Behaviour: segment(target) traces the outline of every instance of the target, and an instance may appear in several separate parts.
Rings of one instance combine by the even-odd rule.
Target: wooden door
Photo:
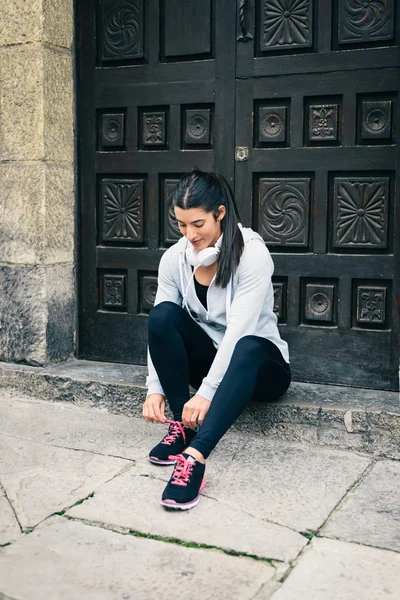
[[[147,316],[155,297],[158,265],[162,253],[180,237],[170,208],[171,192],[179,176],[195,167],[224,173],[234,187],[243,223],[259,231],[273,255],[275,296],[281,334],[289,343],[294,377],[300,380],[391,389],[398,388],[398,316],[395,299],[399,284],[399,235],[395,230],[399,156],[398,45],[400,22],[394,0],[237,0],[90,0],[77,4],[80,224],[78,357],[89,359],[145,365]]]
[[[147,316],[155,297],[158,265],[161,255],[180,235],[170,208],[171,192],[178,178],[193,167],[221,172],[233,183],[234,161],[235,45],[236,7],[228,0],[90,0],[77,4],[80,210],[81,219],[79,356],[86,359],[142,364],[146,361]]]
[[[275,310],[279,317],[281,334],[289,343],[294,377],[298,380],[392,389],[398,389],[398,308],[395,303],[400,263],[397,194],[399,187],[399,107],[398,102],[399,80],[399,14],[395,20],[395,0],[363,2],[356,0],[250,0],[242,4],[241,25],[253,38],[237,43],[236,122],[236,146],[241,147],[235,169],[236,195],[240,200],[243,220],[260,232],[273,255],[275,266]]]

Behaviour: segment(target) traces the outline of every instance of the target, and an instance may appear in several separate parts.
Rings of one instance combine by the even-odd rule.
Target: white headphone
[[[208,247],[198,252],[192,244],[188,240],[188,245],[186,249],[186,257],[189,263],[194,267],[202,266],[207,267],[211,265],[217,261],[219,256],[221,247],[223,234],[222,234],[216,243],[214,247]]]

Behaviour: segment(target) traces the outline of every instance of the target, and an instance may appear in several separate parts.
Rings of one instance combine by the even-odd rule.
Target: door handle
[[[253,39],[253,37],[250,33],[246,31],[245,9],[247,2],[247,0],[240,0],[239,5],[239,14],[240,26],[242,31],[241,35],[237,37],[237,41],[240,42],[238,41],[246,42]]]

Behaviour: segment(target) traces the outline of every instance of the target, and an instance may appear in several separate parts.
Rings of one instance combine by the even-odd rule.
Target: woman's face
[[[225,215],[226,209],[222,204],[219,208],[219,214],[217,220],[214,216],[212,212],[207,212],[200,208],[194,208],[185,210],[175,206],[174,209],[180,231],[193,245],[196,250],[199,251],[214,245],[221,235],[222,231],[220,222]]]

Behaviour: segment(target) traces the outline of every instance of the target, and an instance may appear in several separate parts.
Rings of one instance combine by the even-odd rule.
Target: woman
[[[291,379],[287,344],[280,337],[277,327],[277,318],[273,311],[274,299],[272,282],[273,262],[261,236],[249,228],[242,228],[231,188],[225,178],[219,175],[195,170],[179,179],[173,194],[173,208],[183,237],[163,254],[159,267],[158,288],[154,306],[149,315],[148,394],[143,407],[143,417],[150,422],[169,423],[168,434],[150,451],[149,460],[158,465],[175,465],[173,473],[162,495],[161,504],[169,508],[188,509],[196,505],[205,482],[205,461],[220,439],[251,401],[276,400],[288,389]],[[164,414],[166,398],[174,418],[168,421]],[[197,389],[197,394],[190,398],[189,385]]]

